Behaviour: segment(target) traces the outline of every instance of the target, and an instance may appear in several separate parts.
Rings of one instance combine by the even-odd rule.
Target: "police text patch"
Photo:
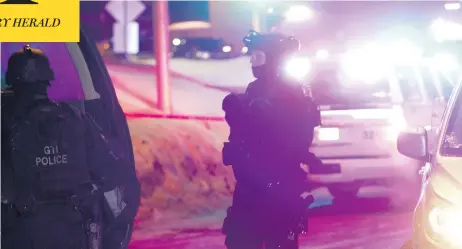
[[[58,146],[44,146],[43,151],[44,154],[35,158],[35,166],[50,166],[55,165],[66,164],[68,163],[67,158],[67,154],[61,154]]]

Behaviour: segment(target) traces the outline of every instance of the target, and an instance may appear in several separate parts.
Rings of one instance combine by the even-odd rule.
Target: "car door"
[[[122,190],[125,194],[123,200],[129,204],[129,208],[125,208],[124,215],[127,220],[124,220],[117,225],[112,227],[112,229],[109,233],[124,235],[123,241],[104,240],[103,243],[110,246],[116,244],[123,248],[127,248],[133,231],[133,223],[140,204],[140,183],[136,177],[136,173],[133,149],[127,122],[121,106],[118,101],[114,87],[104,62],[94,42],[81,30],[81,41],[77,43],[89,71],[90,77],[94,83],[94,88],[99,95],[99,99],[92,98],[92,94],[89,94],[89,100],[84,102],[84,107],[89,114],[94,117],[97,124],[101,125],[104,134],[109,140],[112,151],[122,160],[126,163],[124,172],[121,173],[126,182]],[[87,87],[87,92],[91,92],[91,87]]]
[[[118,156],[124,158],[129,165],[131,169],[135,170],[133,149],[127,122],[121,106],[118,101],[114,87],[104,62],[94,42],[81,30],[81,40],[78,45],[86,63],[96,91],[100,96],[99,100],[91,98],[85,102],[85,108],[90,115],[95,118],[96,123],[101,126],[105,134],[111,141],[111,148],[116,152]]]

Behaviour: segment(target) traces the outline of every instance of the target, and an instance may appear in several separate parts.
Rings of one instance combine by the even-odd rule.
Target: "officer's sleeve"
[[[225,119],[228,124],[230,128],[230,132],[229,141],[231,141],[240,135],[237,134],[242,126],[243,118],[245,117],[245,113],[244,107],[248,101],[246,94],[237,94],[231,93],[225,97],[222,103],[222,108],[225,113]]]
[[[294,134],[297,138],[297,147],[302,151],[307,151],[311,146],[313,141],[314,135],[314,128],[319,125],[319,121],[320,117],[319,115],[319,111],[317,107],[309,97],[305,97],[301,99],[300,104],[297,109],[298,120],[295,124]]]
[[[230,94],[229,94],[223,99],[222,104],[222,109],[225,113],[225,119],[228,124],[230,128],[230,134],[228,140],[231,141],[233,140],[233,131],[232,127],[235,127],[238,116],[238,111],[239,101],[238,96],[232,93]]]

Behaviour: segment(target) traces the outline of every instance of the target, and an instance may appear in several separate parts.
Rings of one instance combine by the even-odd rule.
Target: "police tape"
[[[207,116],[193,115],[171,114],[164,114],[144,113],[131,112],[129,113],[125,113],[126,118],[142,118],[163,119],[184,120],[209,121],[216,121],[221,122],[225,121],[225,117],[213,116]]]

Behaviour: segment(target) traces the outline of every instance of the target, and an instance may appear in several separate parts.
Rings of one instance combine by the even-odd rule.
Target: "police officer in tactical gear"
[[[8,65],[10,69],[5,78],[6,84],[8,87],[1,92],[2,103],[1,104],[2,116],[1,123],[2,136],[1,138],[2,142],[1,175],[2,179],[1,183],[2,215],[2,247],[7,248],[16,248],[15,241],[19,237],[17,233],[20,214],[16,207],[15,203],[17,196],[18,189],[14,177],[14,170],[12,165],[10,139],[11,128],[14,124],[13,117],[16,115],[15,112],[31,101],[22,102],[26,100],[25,96],[33,93],[37,93],[37,97],[41,96],[46,98],[46,90],[48,86],[48,80],[52,80],[54,76],[50,70],[46,71],[42,77],[46,80],[36,84],[28,91],[22,91],[23,87],[16,83],[20,77],[16,64],[19,58],[20,51],[10,58]],[[49,65],[46,58],[40,58],[46,60],[44,64]],[[19,94],[14,95],[14,90],[17,90]],[[36,88],[41,90],[36,90]]]
[[[100,227],[105,207],[104,194],[112,192],[120,181],[116,176],[118,162],[109,149],[104,138],[85,115],[67,104],[53,102],[48,97],[47,90],[55,76],[48,59],[44,53],[27,45],[20,51],[15,53],[10,57],[6,74],[6,83],[10,86],[8,102],[2,105],[2,219],[3,217],[3,207],[8,207],[7,219],[11,222],[6,226],[2,225],[2,245],[5,249],[16,248],[30,249],[37,248],[59,249],[63,248],[76,249],[94,249],[101,248]],[[122,205],[126,203],[116,203]]]
[[[233,198],[233,204],[228,210],[222,229],[226,237],[225,244],[230,249],[242,249],[271,248],[298,249],[298,235],[306,231],[306,209],[313,200],[311,196],[306,197],[303,193],[307,190],[306,181],[306,172],[300,167],[301,163],[321,163],[318,159],[308,151],[312,143],[314,128],[320,124],[320,115],[318,109],[299,83],[285,76],[282,67],[285,59],[299,52],[299,42],[293,37],[287,37],[277,34],[259,34],[252,31],[243,41],[251,53],[252,72],[256,80],[248,85],[245,94],[231,94],[225,97],[222,104],[226,120],[230,127],[229,142],[224,143],[223,154],[223,164],[232,166],[237,182]]]

